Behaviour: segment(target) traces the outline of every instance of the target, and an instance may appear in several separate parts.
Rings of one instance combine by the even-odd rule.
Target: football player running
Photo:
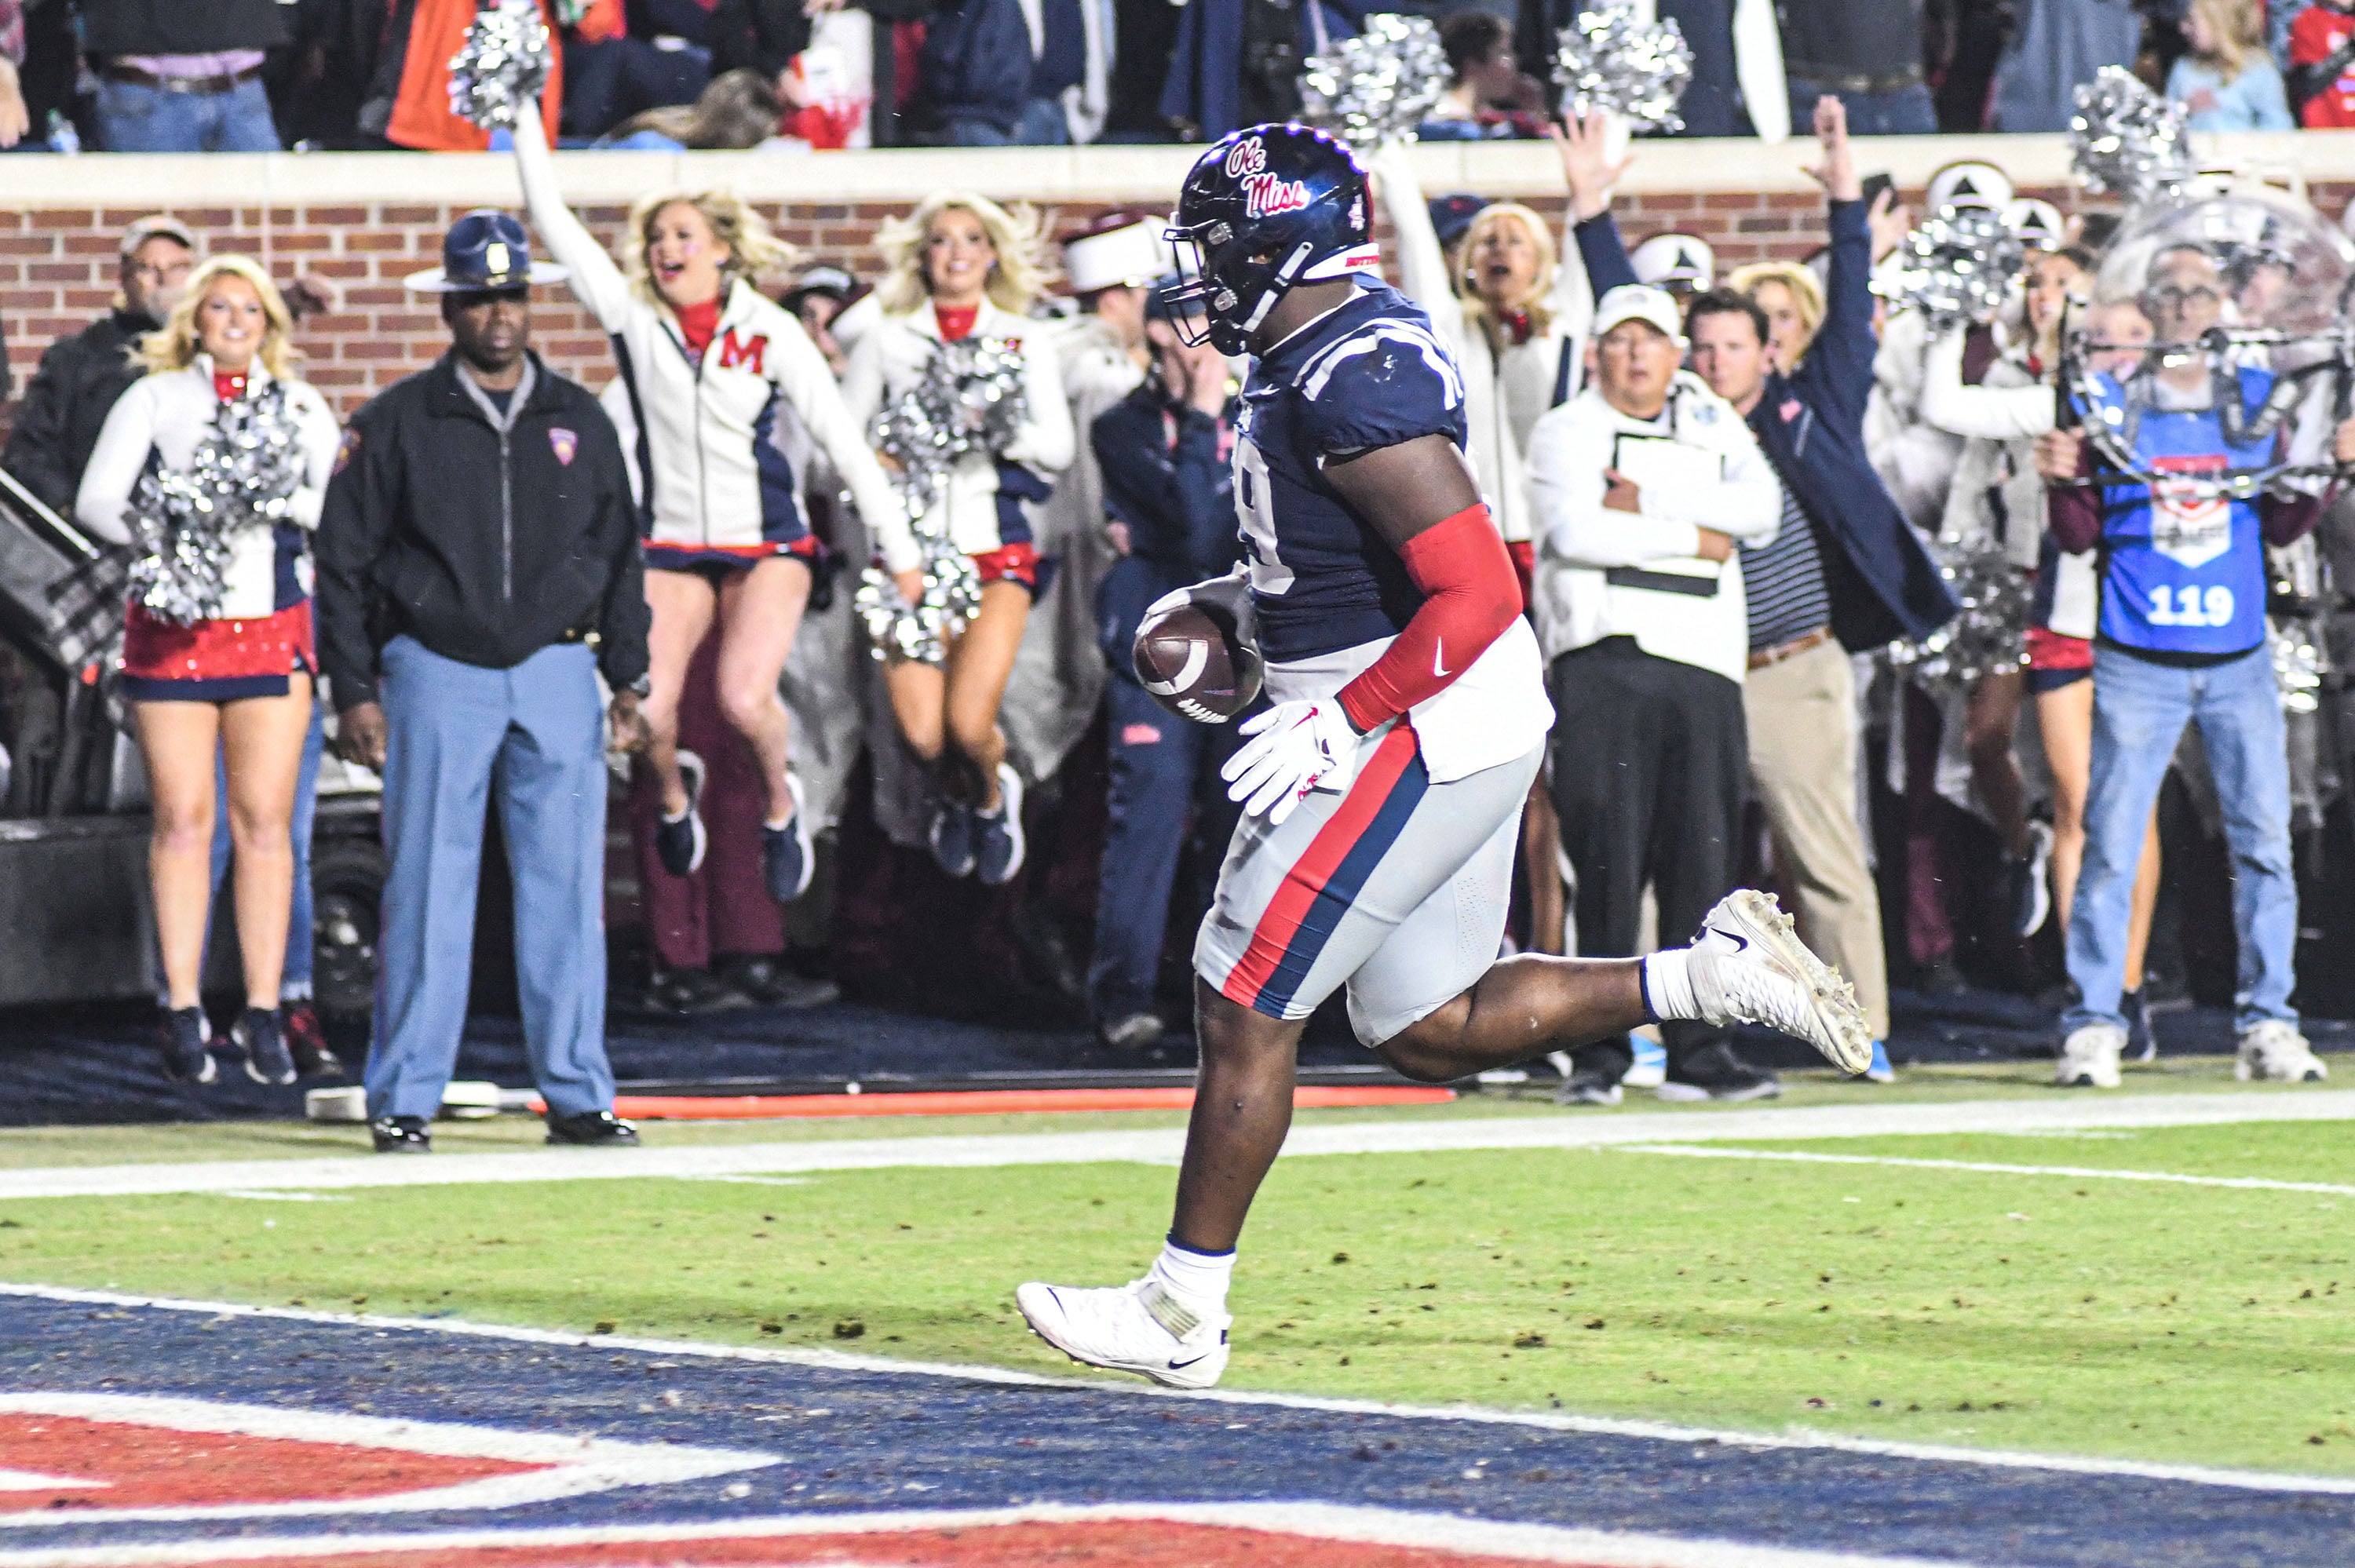
[[[1230,355],[1252,355],[1233,458],[1252,614],[1273,705],[1243,726],[1249,739],[1223,770],[1244,810],[1196,945],[1199,1082],[1167,1245],[1144,1278],[1110,1289],[1024,1284],[1016,1298],[1032,1330],[1076,1361],[1191,1389],[1214,1385],[1229,1361],[1227,1289],[1248,1208],[1285,1139],[1293,1111],[1297,1043],[1309,1014],[1339,988],[1359,1037],[1405,1076],[1443,1083],[1670,1018],[1768,1024],[1806,1040],[1850,1074],[1870,1063],[1867,1026],[1846,984],[1804,948],[1767,895],[1740,891],[1713,909],[1693,946],[1635,959],[1582,960],[1527,955],[1498,960],[1518,822],[1552,717],[1514,569],[1465,461],[1463,383],[1423,312],[1380,280],[1363,170],[1332,137],[1297,125],[1263,125],[1231,134],[1203,154],[1186,180],[1170,235],[1194,275],[1172,293],[1184,321]],[[1239,585],[1224,578],[1184,592],[1226,599]]]

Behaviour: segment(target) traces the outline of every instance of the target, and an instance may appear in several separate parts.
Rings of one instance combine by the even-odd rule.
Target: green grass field
[[[1318,1157],[1280,1162],[1243,1245],[1230,1387],[1646,1417],[1767,1432],[1796,1426],[1880,1437],[2355,1474],[2355,1196],[2059,1175],[1726,1159],[1613,1150]],[[1116,1283],[1147,1263],[1166,1224],[1172,1171],[1108,1163],[987,1171],[903,1169],[817,1175],[780,1185],[665,1179],[353,1190],[303,1202],[183,1196],[0,1202],[0,1279],[746,1344],[801,1344],[1045,1371],[1074,1370],[1026,1334],[1010,1303],[1021,1279]],[[2355,1140],[2344,1124],[2293,1122],[2054,1137],[1961,1136],[1760,1143],[1753,1150],[2355,1184]],[[274,1127],[107,1134],[112,1158],[197,1159],[350,1150],[350,1133]],[[88,1135],[73,1160],[56,1133],[0,1137],[0,1159],[17,1167],[102,1160]],[[653,1130],[652,1140],[810,1134],[766,1123]],[[822,1137],[985,1130],[936,1122],[828,1124]],[[502,1147],[529,1129],[510,1122],[443,1139]],[[1023,1128],[1167,1123],[1158,1118],[1021,1118]],[[1531,1103],[1480,1102],[1445,1114],[1533,1113]],[[2211,1073],[2173,1086],[2217,1088]]]

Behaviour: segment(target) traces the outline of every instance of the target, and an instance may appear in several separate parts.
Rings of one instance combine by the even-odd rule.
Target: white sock
[[[1206,1254],[1185,1247],[1168,1239],[1150,1273],[1167,1291],[1198,1312],[1223,1312],[1236,1255],[1232,1250],[1220,1254]]]
[[[790,827],[795,819],[795,813],[780,820],[764,821],[764,826],[768,831],[782,832]]]
[[[1689,967],[1691,949],[1683,948],[1655,952],[1641,959],[1644,997],[1646,1008],[1657,1021],[1699,1019],[1701,1015],[1696,1000]]]
[[[686,820],[692,809],[692,801],[690,805],[676,814],[665,811],[660,814],[661,821],[666,823],[676,823]]]

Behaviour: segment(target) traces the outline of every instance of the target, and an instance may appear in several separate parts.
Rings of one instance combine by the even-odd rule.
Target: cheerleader
[[[720,636],[715,685],[721,713],[755,755],[766,796],[762,853],[768,894],[787,904],[807,888],[815,861],[799,782],[789,768],[788,717],[778,685],[809,597],[819,545],[807,524],[782,420],[798,420],[843,480],[890,570],[913,580],[922,561],[898,494],[847,408],[827,364],[797,319],[757,291],[751,280],[787,262],[788,251],[750,207],[730,191],[655,194],[633,207],[619,267],[562,201],[539,117],[527,113],[514,132],[517,160],[529,217],[570,276],[571,290],[612,337],[636,435],[647,599],[651,609],[648,757],[663,793],[653,842],[668,873],[684,877],[701,866],[708,842],[692,774],[681,769],[677,738],[679,700],[690,662],[716,620]]]
[[[143,474],[188,475],[208,436],[231,417],[279,408],[296,434],[292,488],[216,511],[226,556],[216,614],[190,621],[162,613],[162,581],[136,579],[125,625],[120,677],[144,756],[153,803],[150,873],[166,993],[165,1065],[174,1078],[208,1084],[217,1076],[198,991],[209,910],[217,750],[222,758],[235,862],[234,906],[248,1004],[230,1033],[254,1081],[282,1086],[296,1080],[279,1012],[293,882],[292,817],[315,675],[308,549],[337,448],[338,425],[319,392],[291,376],[291,315],[279,291],[257,265],[242,256],[220,256],[197,268],[166,323],[140,344],[148,373],[112,406],[81,479],[74,513],[88,531],[120,546],[135,543],[127,510]]]
[[[1585,271],[1568,229],[1558,245],[1538,213],[1518,203],[1490,203],[1475,215],[1457,249],[1459,266],[1452,269],[1414,175],[1407,144],[1393,142],[1371,160],[1379,194],[1396,232],[1403,291],[1425,311],[1463,371],[1469,453],[1480,488],[1519,576],[1525,604],[1530,603],[1535,552],[1524,458],[1530,431],[1540,416],[1578,391],[1593,301]],[[1564,902],[1558,875],[1560,829],[1542,780],[1532,790],[1524,821],[1523,856],[1531,894],[1530,946],[1540,952],[1559,952],[1564,944]]]
[[[1920,408],[1924,421],[1967,441],[1957,465],[1940,534],[1945,542],[2002,548],[2013,565],[2037,577],[2023,673],[1983,677],[1970,694],[1966,720],[1975,781],[1982,800],[2005,815],[2009,874],[2033,866],[2049,842],[2050,907],[2066,930],[2085,843],[2084,814],[2092,756],[2094,635],[2099,600],[2099,570],[2093,552],[2063,554],[2045,528],[2045,484],[2033,461],[2034,441],[2055,428],[2055,382],[2069,302],[2090,288],[2096,262],[2090,253],[2073,247],[2035,256],[2029,265],[2022,301],[2026,332],[1970,387],[1962,380],[1966,334],[1959,327],[1934,342],[1926,355]],[[2160,853],[2155,812],[2145,839],[2131,906],[2122,1002],[2135,1060],[2156,1054],[2143,1004],[2144,959],[2159,884]],[[2033,695],[2038,729],[2053,781],[2053,824],[2049,831],[2025,821],[2025,789],[2010,746],[2022,694]],[[2150,324],[2137,305],[2113,303],[2089,311],[2090,336],[2113,344],[2130,366],[2151,335]],[[2042,888],[2027,887],[2014,901],[2041,906]]]
[[[971,558],[982,588],[974,620],[950,637],[943,665],[904,660],[887,666],[886,681],[895,718],[911,749],[932,770],[937,797],[930,833],[932,853],[947,874],[1000,885],[1015,875],[1024,860],[1020,778],[1009,764],[997,716],[1032,604],[1041,590],[1044,563],[1032,538],[1032,514],[1051,494],[1051,478],[1074,460],[1075,437],[1050,332],[1027,314],[1043,281],[1033,223],[975,194],[938,192],[878,236],[890,270],[876,293],[880,313],[855,344],[845,377],[844,397],[862,419],[920,381],[941,344],[972,338],[996,340],[1023,361],[1027,411],[1020,428],[1002,452],[968,454],[949,472],[941,502],[949,545]],[[900,588],[912,601],[922,589],[920,575],[903,574]]]

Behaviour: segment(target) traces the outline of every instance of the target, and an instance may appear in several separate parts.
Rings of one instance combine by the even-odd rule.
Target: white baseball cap
[[[1061,249],[1066,279],[1073,293],[1084,295],[1110,287],[1141,287],[1175,270],[1172,255],[1161,233],[1167,223],[1138,218],[1119,226],[1103,228],[1067,240]]]
[[[1607,291],[1597,302],[1591,329],[1592,337],[1598,341],[1618,325],[1629,321],[1643,321],[1657,329],[1681,348],[1687,344],[1677,303],[1666,291],[1654,285],[1639,284],[1616,286]]]
[[[1978,207],[2000,211],[2014,199],[2014,188],[2009,177],[1993,164],[1977,161],[1963,161],[1945,165],[1932,175],[1925,194],[1925,209],[1933,215],[1948,207]]]
[[[1707,291],[1714,285],[1714,260],[1712,249],[1704,240],[1690,235],[1671,232],[1653,236],[1636,246],[1629,258],[1633,270],[1645,284],[1658,286],[1683,284],[1697,291]]]
[[[2005,227],[2030,249],[2049,250],[2060,248],[2064,241],[2065,221],[2058,208],[2051,203],[2035,197],[2018,197],[2002,207],[2001,217]]]

